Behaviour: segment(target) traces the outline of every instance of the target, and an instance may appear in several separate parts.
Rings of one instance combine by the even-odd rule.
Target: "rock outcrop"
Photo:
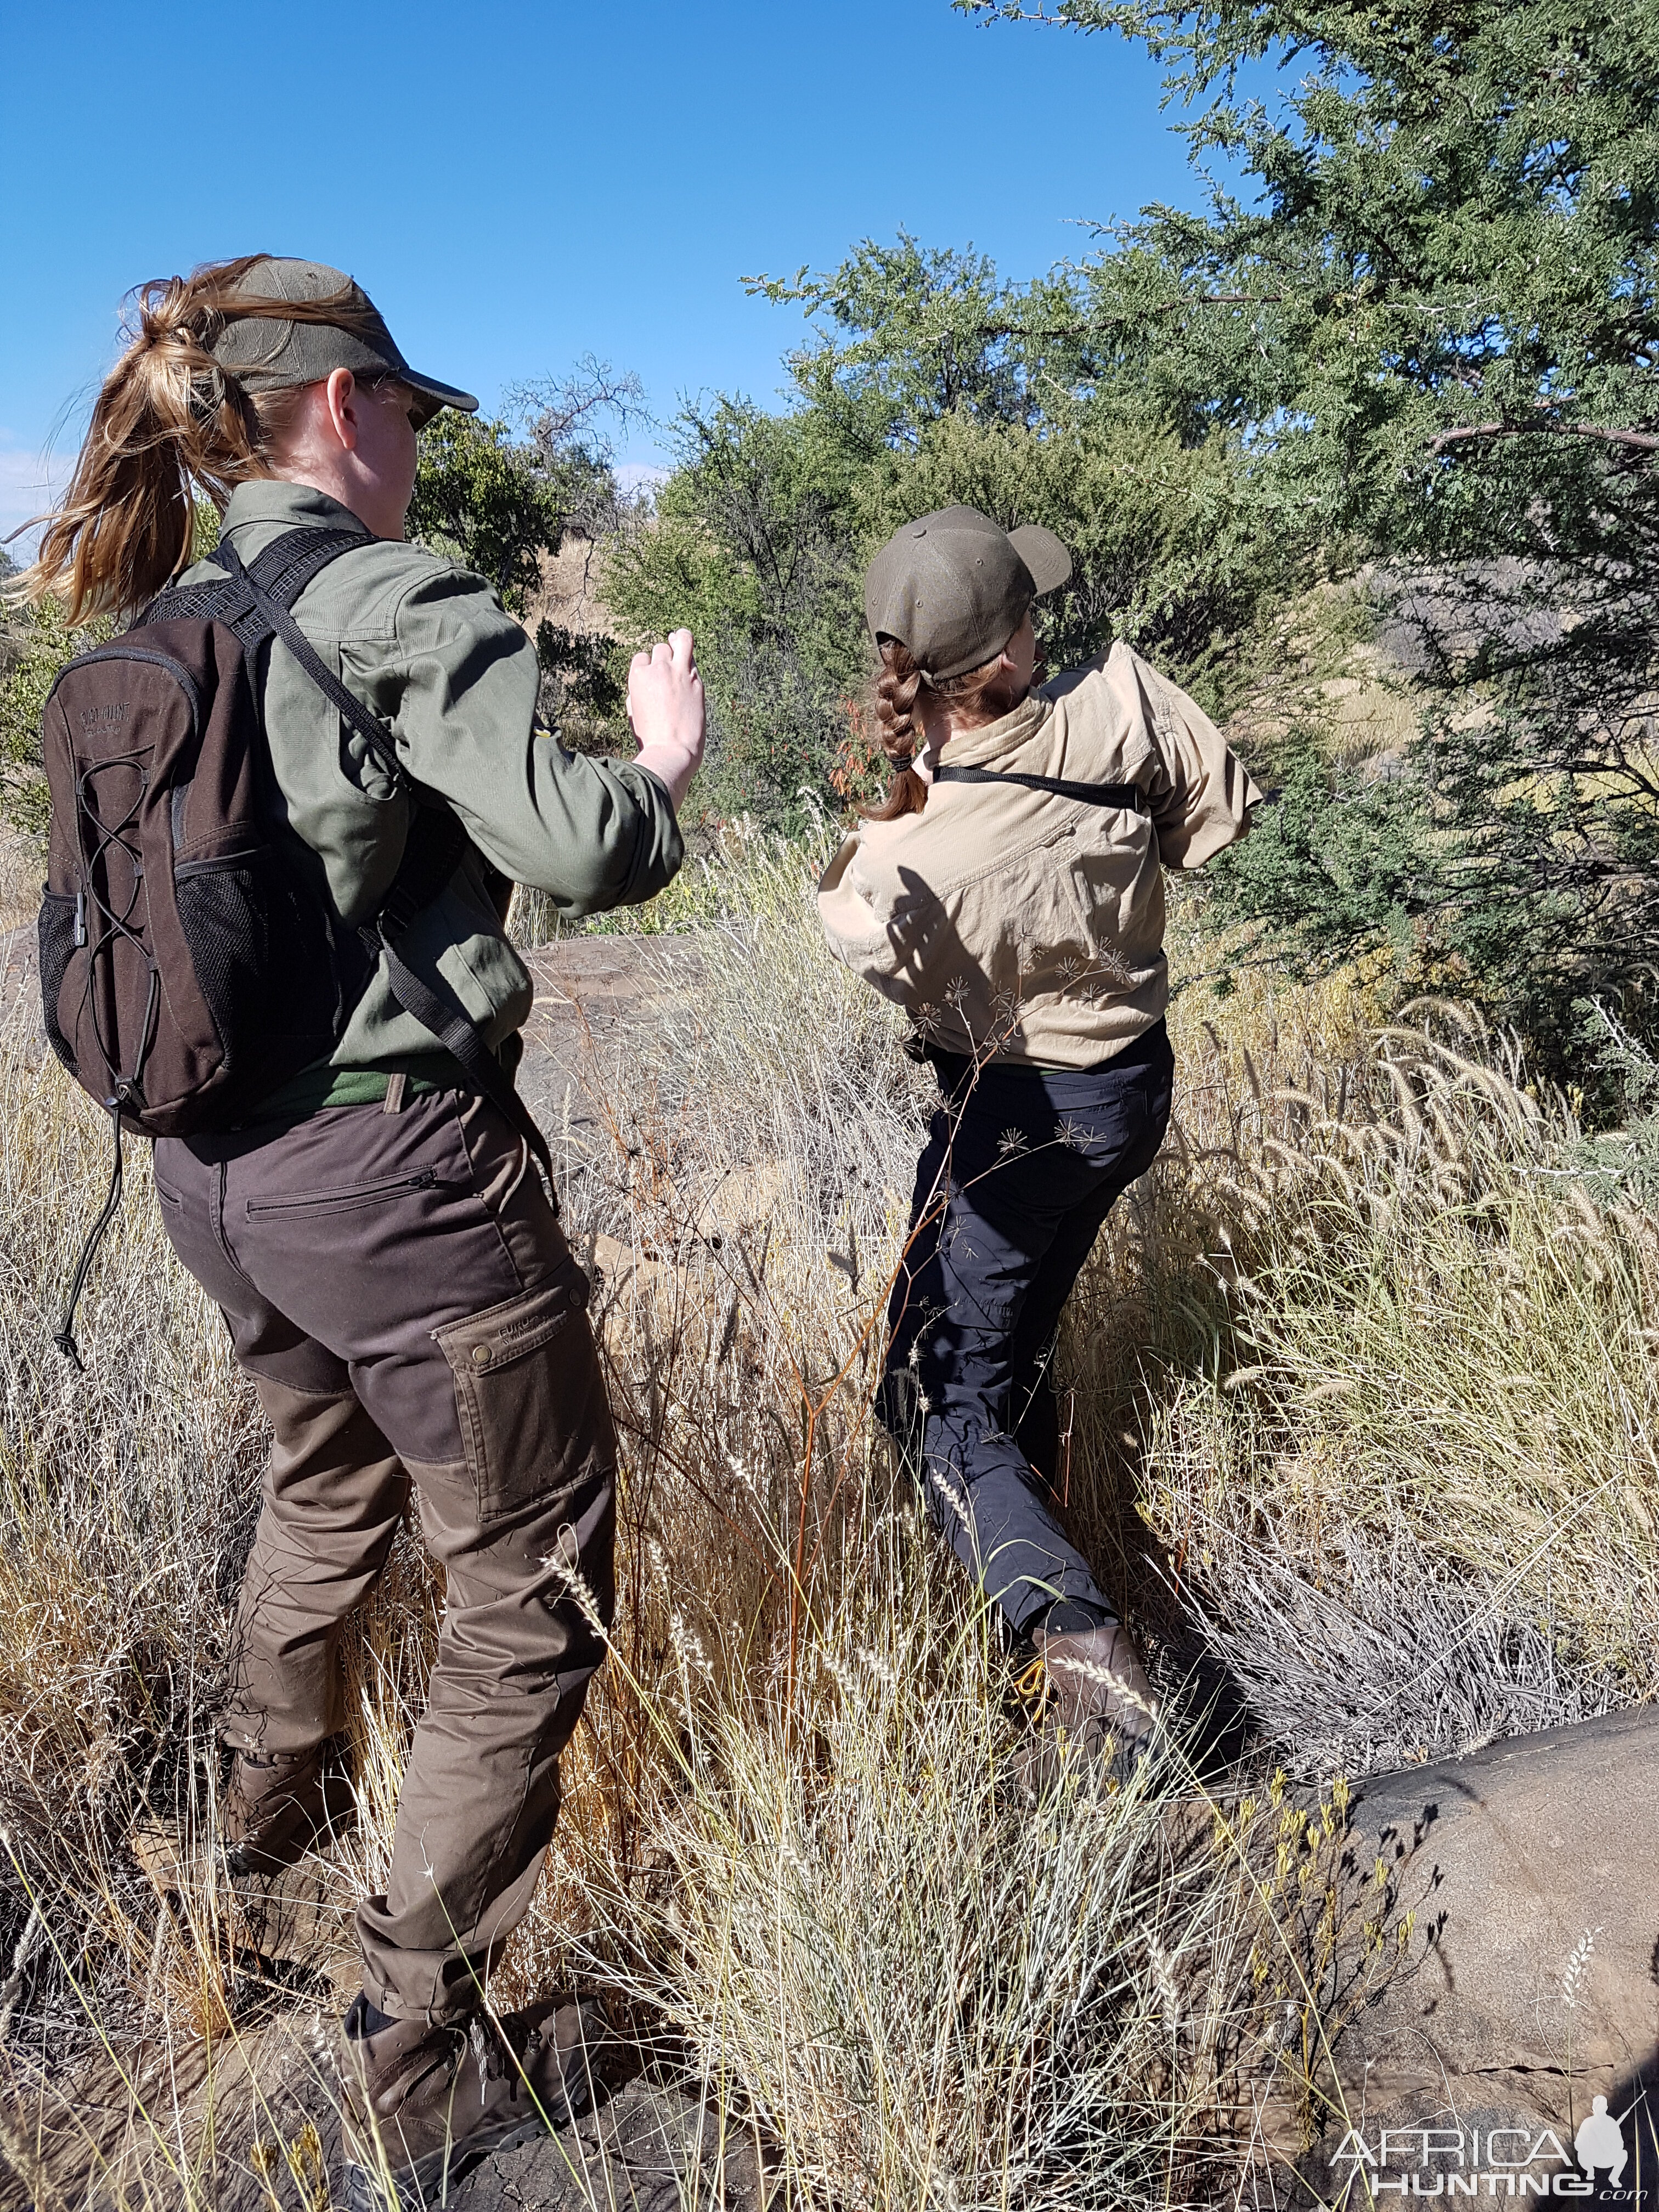
[[[1341,1996],[1339,1956],[1323,2028],[1302,2083],[1301,2120],[1319,2139],[1294,2165],[1321,2199],[1358,2204],[1407,2196],[1567,2196],[1597,2203],[1659,2208],[1659,1710],[1642,1709],[1498,1742],[1463,1759],[1370,1780],[1353,1796],[1337,1886],[1345,1893],[1344,1944],[1366,1948]],[[1386,1922],[1365,1907],[1366,1899],[1388,1899]]]

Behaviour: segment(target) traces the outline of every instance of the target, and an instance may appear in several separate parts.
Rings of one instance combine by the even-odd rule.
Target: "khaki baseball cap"
[[[903,644],[926,675],[941,680],[960,675],[994,658],[1010,641],[1034,598],[1064,586],[1072,574],[1072,557],[1058,537],[1034,524],[1007,532],[978,510],[958,503],[905,524],[874,557],[866,575],[865,611],[872,638],[890,637]]]
[[[478,406],[477,397],[411,369],[371,301],[350,276],[325,264],[296,258],[266,257],[256,262],[238,281],[232,311],[239,300],[295,303],[311,311],[294,318],[263,312],[231,316],[210,344],[214,359],[250,392],[281,390],[319,381],[341,367],[364,379],[395,375],[418,396],[410,416],[418,428],[446,405],[474,413]]]

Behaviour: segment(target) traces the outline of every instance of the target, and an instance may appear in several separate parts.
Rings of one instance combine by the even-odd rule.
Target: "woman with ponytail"
[[[294,424],[301,387],[228,374],[212,350],[234,321],[307,322],[356,332],[369,345],[384,326],[355,286],[342,296],[291,300],[248,296],[240,289],[270,258],[254,255],[200,268],[190,276],[153,280],[137,289],[126,345],[100,390],[75,472],[61,507],[47,520],[36,560],[18,581],[23,594],[37,602],[50,595],[62,602],[70,621],[137,612],[179,574],[191,557],[197,500],[207,500],[222,512],[237,484],[278,476],[281,443]],[[444,403],[432,388],[422,419]]]
[[[942,1098],[918,1166],[909,1229],[892,1291],[880,1410],[954,1548],[1036,1667],[1047,1723],[1124,1771],[1152,1737],[1158,1703],[1128,1632],[1056,1516],[1055,1499],[1082,1471],[1065,1454],[1050,1371],[1062,1309],[1112,1204],[1156,1158],[1170,1117],[1173,1063],[1167,1032],[1162,866],[1195,867],[1243,834],[1260,794],[1202,710],[1124,645],[1038,690],[1032,607],[1070,579],[1071,558],[1059,539],[1033,526],[1007,532],[973,508],[957,505],[907,524],[877,556],[866,578],[865,611],[878,657],[876,712],[892,774],[887,799],[843,844],[820,883],[819,909],[831,951],[910,1015],[915,1050],[936,1066]]]
[[[483,580],[404,541],[421,426],[442,406],[475,409],[471,396],[411,369],[366,293],[336,269],[254,255],[142,287],[128,343],[100,391],[73,481],[21,587],[60,598],[71,616],[134,615],[173,580],[192,589],[288,574],[295,593],[254,668],[270,828],[294,886],[327,921],[305,941],[344,947],[333,1049],[239,1109],[235,1126],[155,1141],[155,1180],[171,1243],[223,1314],[275,1434],[240,1598],[221,1729],[229,1759],[217,1802],[232,1875],[270,1875],[325,1839],[348,1808],[341,1628],[377,1579],[412,1503],[445,1577],[445,1613],[426,1711],[415,1729],[383,1890],[357,1909],[363,1987],[345,2016],[351,2205],[440,2201],[452,2161],[562,2118],[585,2097],[584,2016],[571,2004],[501,2020],[483,2004],[486,1972],[535,1892],[559,1803],[558,1763],[600,1661],[611,1596],[616,1442],[586,1309],[586,1288],[532,1159],[528,1119],[510,1088],[532,988],[503,927],[501,892],[517,880],[574,915],[646,901],[672,878],[683,852],[676,814],[703,750],[702,696],[687,631],[635,659],[628,701],[640,751],[627,763],[573,757],[536,723],[536,650]],[[443,868],[398,876],[412,824],[436,810]],[[198,499],[221,510],[220,565],[191,562]],[[190,785],[171,784],[173,853],[193,850]]]

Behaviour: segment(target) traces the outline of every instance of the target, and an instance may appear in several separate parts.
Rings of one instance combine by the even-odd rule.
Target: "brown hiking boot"
[[[568,2122],[592,2101],[591,2062],[603,2039],[592,2008],[572,2002],[544,2005],[495,2021],[481,2010],[465,2023],[433,2027],[422,2019],[392,2020],[365,2033],[365,2000],[359,1997],[346,2017],[347,2124],[346,2212],[398,2212],[443,2200],[446,2184],[482,2154],[507,2148]]]
[[[1053,1633],[1038,1630],[1033,1639],[1036,1657],[1021,1686],[1042,1731],[1024,1764],[1023,1779],[1034,1795],[1046,1795],[1060,1778],[1060,1748],[1071,1745],[1111,1778],[1126,1783],[1150,1747],[1161,1709],[1127,1629],[1120,1623],[1109,1623],[1085,1631]]]
[[[310,1850],[351,1825],[356,1810],[348,1779],[326,1746],[302,1753],[263,1754],[235,1751],[221,1807],[219,1826],[231,1875],[269,1876],[295,1864]]]

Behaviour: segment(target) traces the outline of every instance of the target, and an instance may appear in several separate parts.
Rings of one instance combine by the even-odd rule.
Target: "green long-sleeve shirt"
[[[533,645],[483,579],[406,543],[374,539],[331,562],[302,592],[293,611],[301,629],[327,665],[390,729],[409,777],[452,805],[480,854],[511,879],[546,893],[562,912],[576,916],[647,901],[673,878],[684,854],[672,799],[656,777],[631,765],[571,756],[534,725],[538,672]],[[402,855],[411,804],[278,641],[270,648],[264,715],[275,774],[291,828],[321,859],[330,896],[346,922],[368,919],[383,899]],[[470,856],[446,891],[416,920],[401,949],[416,973],[441,974],[492,1045],[499,1048],[526,1021],[532,1001],[530,978],[501,929],[482,869]],[[325,1071],[278,1095],[277,1109],[374,1097],[394,1070],[442,1083],[456,1072],[434,1038],[398,1005],[381,967],[360,1000]],[[362,526],[328,495],[303,485],[263,480],[234,488],[222,526],[246,562],[295,526]],[[199,563],[184,580],[213,581],[222,571]]]

